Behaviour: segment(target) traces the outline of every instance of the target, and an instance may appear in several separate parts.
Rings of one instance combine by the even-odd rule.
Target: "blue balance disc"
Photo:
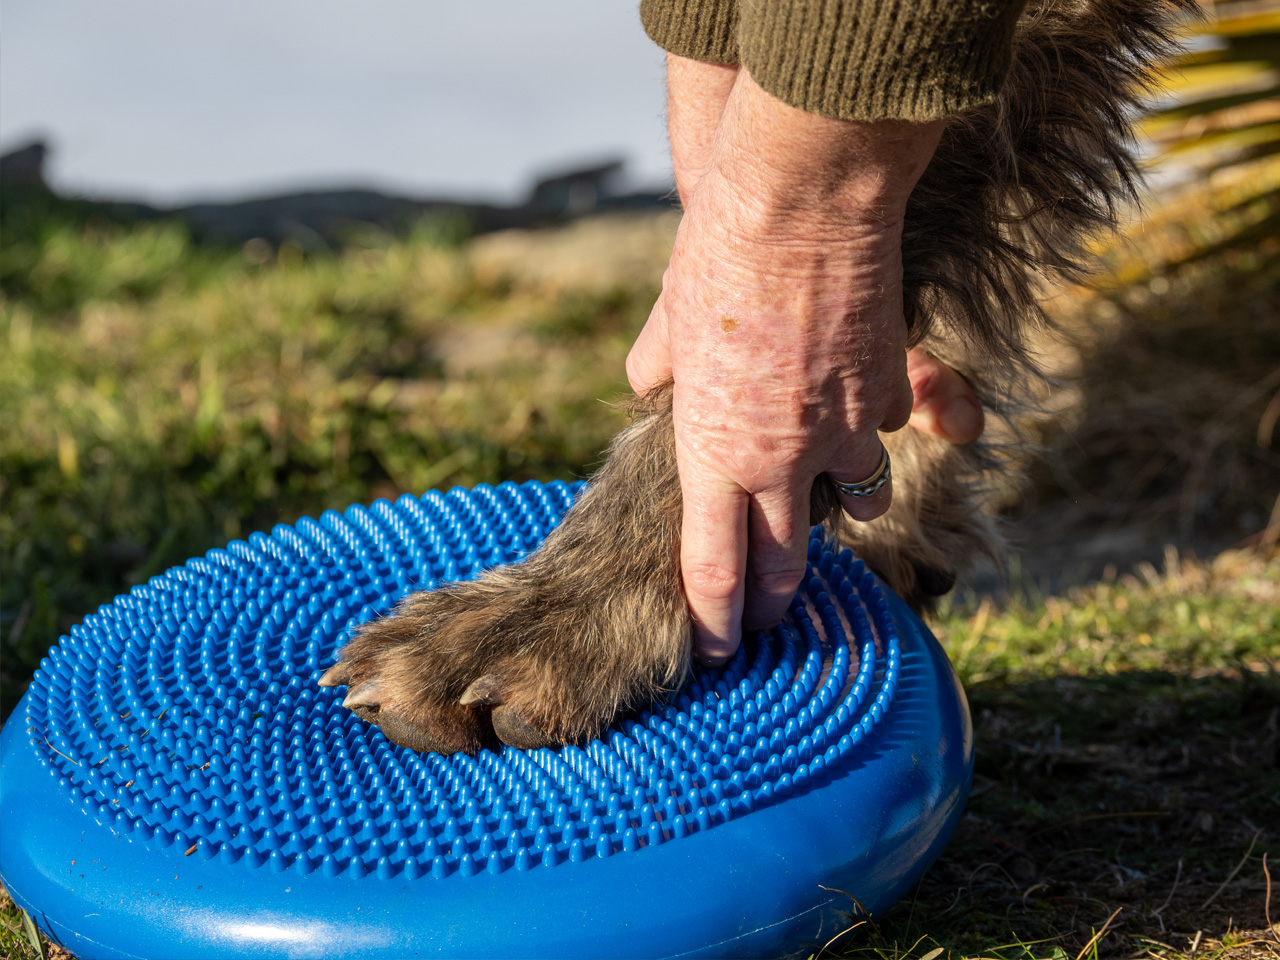
[[[45,934],[82,958],[407,957],[591,957],[756,956],[792,951],[846,927],[848,912],[882,910],[905,893],[939,852],[961,812],[971,777],[972,735],[964,696],[941,649],[922,624],[853,557],[811,541],[809,575],[782,626],[752,638],[724,668],[698,671],[670,703],[622,722],[587,746],[444,757],[400,748],[340,705],[343,692],[315,686],[353,624],[385,613],[408,591],[475,576],[488,565],[517,561],[538,545],[571,503],[577,486],[528,483],[407,497],[281,526],[172,569],[89,616],[49,653],[0,737],[0,878]]]

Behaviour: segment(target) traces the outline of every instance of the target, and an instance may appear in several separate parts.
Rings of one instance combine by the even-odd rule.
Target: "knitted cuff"
[[[848,120],[900,119],[922,121],[953,115],[994,98],[1010,66],[1013,32],[1026,0],[741,0],[737,38],[739,61],[765,90],[787,103],[813,113]]]
[[[700,61],[729,64],[738,62],[737,36],[738,20],[738,0],[640,0],[641,21],[649,37],[670,53]]]

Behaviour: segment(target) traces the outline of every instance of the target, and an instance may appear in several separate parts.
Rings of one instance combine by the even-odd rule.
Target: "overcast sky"
[[[634,0],[471,0],[466,3],[405,0],[5,0],[0,45],[0,149],[6,150],[39,135],[54,147],[48,172],[55,188],[87,195],[136,198],[161,203],[237,198],[285,189],[362,184],[415,194],[447,194],[512,199],[523,194],[532,175],[579,162],[624,155],[634,180],[648,184],[670,180],[663,123],[662,56],[640,28]]]

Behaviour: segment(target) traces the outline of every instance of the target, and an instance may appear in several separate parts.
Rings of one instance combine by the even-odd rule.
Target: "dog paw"
[[[420,751],[469,752],[500,745],[533,748],[589,739],[626,711],[647,705],[679,684],[688,666],[688,624],[678,583],[655,584],[653,579],[612,581],[606,593],[598,568],[550,547],[524,563],[491,571],[480,579],[406,597],[391,615],[362,625],[318,683],[348,688],[342,705],[381,729],[390,740]],[[674,593],[675,601],[658,595],[665,590]]]
[[[549,733],[557,724],[544,720],[541,727],[521,716],[517,704],[540,695],[522,668],[535,653],[525,631],[512,632],[506,618],[520,591],[508,582],[505,590],[491,582],[500,578],[491,575],[487,581],[454,585],[409,596],[388,616],[363,624],[340,653],[340,660],[320,678],[320,686],[347,686],[342,705],[376,726],[392,741],[417,750],[443,753],[470,752],[502,742],[521,747],[534,747],[554,742]]]
[[[537,552],[521,563],[488,571],[479,578],[406,597],[390,615],[361,625],[319,682],[323,686],[347,686],[343,705],[382,730],[391,741],[422,751],[471,752],[501,744],[525,748],[589,740],[627,711],[647,707],[682,683],[690,662],[690,624],[679,572],[680,498],[668,431],[650,429],[652,418],[635,424],[616,439],[610,458],[587,490]]]

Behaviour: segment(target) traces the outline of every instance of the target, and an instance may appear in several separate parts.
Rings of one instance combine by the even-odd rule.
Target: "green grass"
[[[12,960],[41,960],[41,953],[33,944],[27,931],[24,927],[24,919],[19,909],[0,886],[0,956]],[[65,960],[72,957],[70,953],[55,945],[44,943],[41,937],[44,956],[50,960]]]
[[[1135,574],[1070,589],[1066,595],[1041,597],[1023,591],[998,610],[988,597],[977,605],[951,600],[934,616],[933,629],[946,648],[966,686],[1039,682],[1062,676],[1110,676],[1151,671],[1172,671],[1191,676],[1198,672],[1253,668],[1273,660],[1280,651],[1280,564],[1254,563],[1246,553],[1225,553],[1212,564],[1182,561],[1170,550],[1162,573],[1145,564]]]
[[[1167,569],[1076,588],[1064,597],[1020,597],[999,610],[988,602],[953,606],[933,623],[966,685],[976,729],[976,780],[965,818],[944,853],[909,900],[836,940],[827,955],[896,960],[941,949],[940,957],[1075,958],[1079,956],[1280,957],[1280,927],[1268,935],[1264,858],[1280,853],[1280,621],[1280,562],[1232,552],[1207,565],[1170,559]]]

